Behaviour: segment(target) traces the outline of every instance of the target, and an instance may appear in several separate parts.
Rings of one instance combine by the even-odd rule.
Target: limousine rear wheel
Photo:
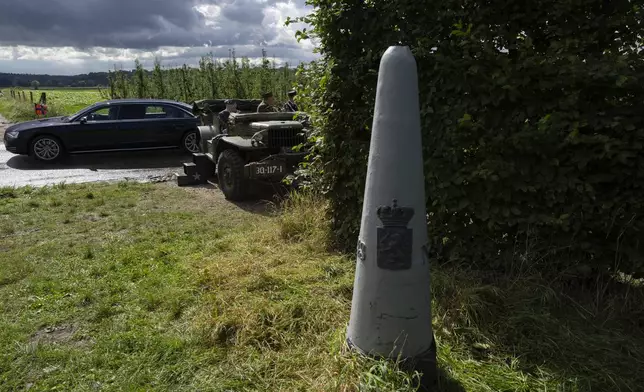
[[[192,130],[194,131],[189,131],[185,133],[182,139],[182,147],[186,152],[191,153],[199,153],[200,151],[199,138],[199,134],[197,130]]]
[[[30,148],[30,155],[39,161],[52,162],[59,160],[64,154],[64,148],[59,139],[49,135],[37,136],[31,143]]]

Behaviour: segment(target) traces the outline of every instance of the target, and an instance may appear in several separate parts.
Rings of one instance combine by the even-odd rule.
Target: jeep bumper
[[[303,161],[304,157],[309,153],[306,152],[298,153],[276,154],[256,162],[252,162],[244,166],[244,177],[253,180],[263,180],[272,182],[276,182],[280,181],[288,175],[293,174],[296,169],[298,164]]]

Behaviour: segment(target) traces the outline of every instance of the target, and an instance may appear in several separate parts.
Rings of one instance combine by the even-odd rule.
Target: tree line
[[[32,87],[36,81],[38,86],[47,87],[86,87],[107,86],[109,82],[108,79],[108,72],[94,72],[92,73],[73,75],[60,75],[38,74],[0,73],[0,87],[18,87],[27,88]]]
[[[252,64],[248,57],[237,58],[233,50],[230,58],[223,61],[216,59],[210,54],[202,57],[197,67],[184,66],[172,68],[163,67],[159,60],[155,60],[153,71],[146,70],[138,60],[135,61],[135,69],[131,72],[115,69],[108,73],[108,87],[107,92],[110,98],[152,98],[169,99],[188,102],[204,99],[234,98],[241,99],[259,99],[263,92],[272,92],[278,100],[285,100],[287,92],[295,86],[296,70],[290,67],[288,63],[278,66],[275,60],[269,59],[265,50],[262,51],[262,57],[258,64]]]
[[[97,72],[70,76],[60,75],[0,73],[0,87],[42,88],[55,87],[101,87],[107,98],[155,98],[170,99],[189,102],[201,99],[219,98],[256,99],[264,92],[272,92],[280,102],[286,99],[286,94],[295,84],[296,70],[287,63],[278,65],[275,60],[269,58],[266,51],[262,49],[262,57],[256,63],[247,57],[238,58],[233,49],[229,58],[224,60],[217,59],[211,54],[202,57],[197,66],[165,67],[158,58],[154,62],[153,69],[145,69],[140,61],[135,59],[135,69],[128,70],[116,67],[106,72]]]

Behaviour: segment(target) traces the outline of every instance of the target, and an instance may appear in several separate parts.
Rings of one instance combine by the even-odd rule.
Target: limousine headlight
[[[6,138],[9,139],[16,139],[18,136],[18,131],[13,130],[11,131],[7,131],[5,134]]]

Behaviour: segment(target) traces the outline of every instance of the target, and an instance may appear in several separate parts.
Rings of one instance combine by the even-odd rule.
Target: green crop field
[[[103,98],[97,89],[53,89],[49,90],[39,90],[34,92],[34,98],[37,99],[42,91],[47,94],[47,101],[49,105],[53,105],[59,108],[66,113],[73,113],[93,103],[103,100]]]
[[[38,101],[41,93],[45,92],[47,96],[48,116],[66,115],[71,114],[89,105],[104,99],[101,93],[98,89],[42,89],[38,90],[22,89],[15,90],[17,94],[24,95],[26,99],[25,101],[15,99],[11,97],[10,89],[5,88],[1,90],[4,96],[0,100],[0,114],[12,121],[23,121],[35,118],[35,112],[30,97],[30,92],[33,93],[33,97],[34,101]]]

